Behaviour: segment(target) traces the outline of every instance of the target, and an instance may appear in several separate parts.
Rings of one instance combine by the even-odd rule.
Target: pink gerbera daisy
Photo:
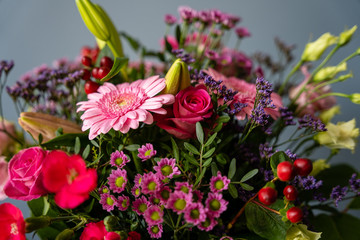
[[[119,210],[124,211],[128,209],[126,208],[128,208],[130,204],[130,200],[128,196],[127,196],[122,195],[118,197],[118,200],[117,205],[119,209]]]
[[[163,212],[160,208],[160,207],[156,205],[151,205],[153,206],[148,207],[144,214],[145,221],[146,221],[149,226],[151,226],[159,224],[163,222]]]
[[[102,205],[103,209],[109,212],[115,209],[113,208],[118,205],[115,197],[112,195],[108,193],[104,193],[100,195],[100,204]]]
[[[110,187],[111,190],[116,193],[121,193],[125,188],[126,184],[128,180],[127,178],[127,174],[126,170],[118,169],[117,170],[113,170],[108,178],[109,183]]]
[[[208,197],[205,202],[206,206],[207,210],[208,208],[208,213],[212,215],[213,218],[216,218],[220,216],[220,214],[226,210],[228,202],[227,201],[223,199],[222,194],[216,193],[210,193],[212,192],[208,193]]]
[[[163,230],[163,228],[162,224],[156,224],[158,225],[148,226],[147,231],[148,229],[148,233],[149,233],[151,238],[157,238],[157,239],[161,238]]]
[[[154,150],[153,145],[149,143],[146,143],[146,145],[142,145],[142,147],[138,149],[139,154],[138,155],[139,158],[143,160],[141,161],[145,161],[156,155],[156,150]]]
[[[140,215],[143,215],[147,208],[151,205],[149,201],[147,200],[145,196],[143,196],[139,198],[132,202],[132,207],[134,211]]]
[[[88,101],[79,102],[77,112],[84,111],[81,117],[83,121],[82,131],[90,129],[89,138],[91,140],[101,133],[106,134],[111,128],[122,133],[126,133],[131,129],[137,129],[140,121],[149,124],[153,124],[153,117],[150,112],[161,114],[166,114],[166,110],[162,108],[162,104],[172,104],[174,101],[174,96],[170,94],[164,94],[155,96],[165,88],[165,79],[153,76],[144,80],[140,80],[130,83],[125,83],[114,85],[108,82],[104,83],[96,92],[88,95]]]
[[[210,188],[211,192],[216,193],[220,192],[224,190],[228,189],[228,184],[229,186],[230,181],[226,176],[222,176],[220,171],[218,171],[217,174],[217,176],[212,176],[210,180]]]
[[[110,162],[111,166],[119,168],[123,168],[126,164],[126,163],[130,162],[129,158],[125,155],[123,151],[116,151],[112,153],[110,157]]]
[[[193,225],[197,225],[206,220],[206,215],[205,210],[202,204],[200,203],[191,203],[186,209],[184,216],[184,218],[188,223],[192,223]]]
[[[162,158],[161,160],[157,162],[157,166],[155,166],[153,167],[160,179],[162,180],[166,178],[170,179],[174,176],[172,175],[179,175],[180,173],[180,172],[176,166],[176,159],[169,158],[171,159],[166,158]]]

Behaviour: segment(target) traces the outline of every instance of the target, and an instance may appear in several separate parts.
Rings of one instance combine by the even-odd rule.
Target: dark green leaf
[[[130,45],[134,51],[138,51],[139,47],[140,47],[140,43],[132,37],[126,33],[124,32],[120,32],[120,36],[124,37],[125,41],[126,39],[127,41]]]
[[[285,240],[287,230],[292,226],[287,222],[286,223],[281,220],[281,216],[262,207],[254,203],[250,202],[245,208],[246,223],[249,230],[253,231],[258,235],[264,238],[274,240]]]
[[[101,79],[101,81],[106,81],[110,79],[119,73],[121,69],[122,68],[126,65],[128,64],[128,58],[121,58],[115,57],[113,65],[110,71],[106,76]]]
[[[219,122],[224,123],[225,123],[229,121],[230,120],[230,116],[226,115],[222,115],[224,116],[220,116],[220,117],[216,119],[216,122],[221,123]]]
[[[221,165],[225,165],[227,162],[226,155],[222,153],[218,154],[216,156],[217,163],[218,161]]]
[[[42,144],[42,146],[47,148],[48,149],[58,149],[59,146],[65,146],[74,147],[76,137],[79,137],[81,143],[84,146],[89,143],[88,134],[86,133],[77,133],[79,134],[72,133],[68,133],[70,134],[65,134],[58,137],[56,137],[49,141]]]
[[[133,144],[131,145],[125,146],[125,149],[132,152],[137,151],[140,147],[141,146],[137,144]]]
[[[204,176],[205,173],[207,169],[205,166],[202,170],[201,174],[197,177],[197,180],[196,180],[194,185],[196,185],[201,181]]]
[[[231,179],[234,177],[236,170],[236,160],[234,157],[231,161],[229,168],[228,174],[228,178]]]
[[[353,209],[360,209],[360,197],[355,197],[351,202],[348,207],[348,208]]]
[[[211,163],[211,168],[212,176],[216,176],[218,171],[218,168],[216,163],[214,162]]]
[[[255,188],[245,183],[240,183],[240,185],[244,190],[249,191],[251,191]]]
[[[41,198],[34,199],[30,201],[27,202],[28,205],[30,209],[33,216],[38,217],[44,215],[46,215],[49,210],[50,206],[49,202],[47,201],[47,197],[39,197]]]
[[[224,124],[220,122],[220,124],[219,122],[213,130],[214,132],[218,132],[222,129],[223,125]]]
[[[174,139],[171,137],[172,147],[174,156],[176,160],[176,162],[179,162],[180,158],[179,153],[179,149]]]
[[[85,159],[89,156],[90,152],[90,145],[88,144],[85,148],[82,154],[83,159]]]
[[[204,167],[208,167],[211,163],[212,162],[212,158],[210,158],[206,160],[203,165]]]
[[[214,147],[212,148],[206,152],[203,156],[203,158],[207,158],[211,157],[214,152],[215,152],[216,148],[217,147]]]
[[[179,25],[177,25],[175,31],[175,35],[178,43],[180,43],[181,39],[180,40],[181,36],[181,30]]]
[[[258,169],[254,169],[248,172],[248,173],[244,175],[240,181],[241,182],[245,182],[250,179],[258,173]]]
[[[204,132],[200,122],[197,122],[196,125],[196,136],[201,145],[205,144],[204,143]]]
[[[95,140],[91,140],[91,142],[95,147],[100,148],[100,147],[96,141]]]
[[[194,165],[199,166],[199,164],[193,157],[188,154],[184,154],[185,157],[187,161],[192,163]]]
[[[166,35],[164,38],[165,44],[165,48],[167,52],[172,53],[172,46],[171,45],[167,40]]]
[[[41,146],[42,140],[43,142],[43,137],[41,133],[38,135],[38,142]]]
[[[112,142],[107,142],[106,146],[106,150],[107,154],[109,154],[110,155],[113,151],[113,147],[112,149],[113,145],[112,147]]]
[[[228,190],[231,196],[236,199],[237,197],[238,199],[238,192],[236,188],[233,184],[230,183],[228,186]]]
[[[215,133],[211,136],[210,136],[204,146],[206,147],[212,144],[215,139],[217,135],[217,133]]]
[[[197,155],[200,155],[200,153],[196,148],[196,147],[191,144],[187,142],[184,142],[184,147],[190,152]]]
[[[79,154],[81,147],[81,145],[80,138],[78,137],[75,138],[75,143],[74,150],[75,154]]]

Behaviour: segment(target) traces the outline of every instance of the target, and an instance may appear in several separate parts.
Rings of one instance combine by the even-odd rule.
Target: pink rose
[[[0,131],[0,143],[1,141],[0,148],[0,155],[5,155],[4,152],[6,152],[9,147],[14,143],[13,139],[7,134],[4,132]],[[1,118],[0,121],[0,127],[1,131],[4,127],[5,128],[9,134],[10,133],[13,136],[15,136],[15,127],[13,123],[8,121],[4,120],[4,126],[1,123]]]
[[[16,207],[10,203],[4,203],[0,205],[0,240],[26,240],[25,233],[25,223],[22,212]]]
[[[15,154],[9,163],[9,180],[5,186],[4,191],[7,196],[11,198],[20,200],[27,201],[38,198],[43,195],[47,193],[42,183],[42,175],[43,161],[48,152],[39,147],[31,147],[33,148],[24,149]]]
[[[182,139],[194,138],[196,129],[195,125],[196,123],[212,116],[213,112],[213,107],[210,96],[207,91],[205,85],[199,85],[196,87],[191,86],[181,91],[177,94],[175,98],[175,102],[172,107],[173,108],[168,110],[168,115],[158,121],[157,125],[161,128],[172,134],[176,137]]]
[[[5,161],[5,157],[4,156],[0,156],[0,200],[3,200],[8,197],[6,195],[4,192],[4,187],[8,180],[8,162]]]
[[[93,223],[88,223],[84,229],[84,230],[80,237],[80,240],[89,240],[87,239],[96,240],[121,240],[120,235],[114,232],[108,232],[106,229],[103,221],[99,221],[101,222]]]

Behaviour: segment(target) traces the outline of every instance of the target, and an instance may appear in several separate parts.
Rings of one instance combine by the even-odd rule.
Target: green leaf
[[[91,140],[91,142],[95,147],[100,148],[100,147],[96,141],[95,140]]]
[[[113,152],[113,148],[112,143],[110,140],[108,143],[107,141],[106,147],[106,151],[109,155]]]
[[[199,166],[199,164],[193,157],[188,154],[184,154],[185,157],[187,161],[192,163],[194,165]]]
[[[180,158],[179,151],[179,149],[174,139],[171,137],[172,147],[174,156],[176,160],[176,162],[179,162]]]
[[[197,155],[200,155],[200,153],[196,148],[196,147],[191,144],[187,142],[184,142],[184,147],[190,152]]]
[[[228,174],[228,178],[231,179],[234,177],[236,170],[236,160],[234,157],[231,161],[229,168]]]
[[[125,146],[124,148],[129,151],[132,152],[137,151],[140,147],[141,146],[137,144],[133,144],[131,145]]]
[[[228,190],[230,194],[234,199],[238,198],[238,192],[236,188],[233,184],[230,183],[228,186]]]
[[[249,191],[251,191],[255,188],[245,183],[240,183],[240,185],[244,190]]]
[[[85,148],[82,154],[82,158],[85,159],[89,156],[90,152],[90,145],[88,144]]]
[[[203,158],[207,158],[211,157],[214,152],[215,152],[216,148],[217,147],[214,147],[212,148],[203,155]]]
[[[348,207],[350,209],[360,209],[360,197],[355,197],[351,202]]]
[[[167,40],[166,36],[164,36],[165,48],[167,52],[172,53],[172,46],[171,45]]]
[[[303,224],[299,224],[297,225],[293,225],[287,232],[286,236],[286,240],[293,240],[297,239],[302,240],[300,239],[312,240],[316,240],[320,239],[321,235],[321,233],[313,232],[307,229],[307,226]]]
[[[264,238],[274,240],[284,240],[286,236],[287,230],[291,227],[290,223],[286,222],[286,223],[281,220],[281,216],[262,207],[254,203],[250,202],[245,208],[246,223],[249,230],[253,231],[258,235]]]
[[[230,116],[226,115],[222,115],[224,116],[219,116],[221,117],[217,118],[215,122],[221,123],[225,123],[229,121],[230,120]]]
[[[212,162],[212,158],[210,158],[206,160],[203,164],[204,167],[208,167],[211,163]]]
[[[175,31],[175,36],[177,40],[178,43],[180,43],[181,34],[181,30],[179,25],[177,25]]]
[[[204,146],[205,147],[206,147],[212,144],[212,143],[215,139],[217,135],[217,133],[214,133],[214,134],[210,136]]]
[[[322,239],[331,240],[360,240],[360,219],[357,218],[348,214],[339,214],[341,213],[332,216],[324,215],[326,214],[321,214],[315,217],[311,222],[317,231],[322,232]]]
[[[204,132],[200,122],[197,122],[196,125],[196,136],[201,145],[205,144],[204,143]]]
[[[101,79],[101,81],[106,81],[110,79],[119,73],[122,68],[126,65],[128,64],[128,58],[123,58],[115,57],[113,65],[110,71],[106,76]]]
[[[290,161],[289,157],[282,151],[280,151],[273,154],[270,159],[270,165],[274,175],[274,177],[277,177],[277,166],[280,162],[289,161]]]
[[[30,201],[27,202],[28,205],[30,209],[33,216],[38,217],[44,215],[46,215],[49,210],[50,206],[49,202],[47,201],[47,197],[39,197],[41,198],[34,199]]]
[[[211,168],[212,176],[216,176],[218,171],[218,168],[216,163],[214,162],[211,163]]]
[[[218,161],[221,165],[225,165],[227,162],[227,158],[226,158],[227,156],[225,154],[221,153],[219,154],[217,154],[216,157],[217,163]]]
[[[258,169],[254,169],[248,172],[248,173],[244,175],[240,181],[241,182],[245,182],[250,179],[258,173]]]
[[[220,124],[219,122],[213,130],[214,132],[218,132],[222,129],[223,125],[224,124],[220,122]]]
[[[194,185],[196,185],[201,181],[204,176],[205,173],[207,169],[205,166],[202,170],[201,174],[198,176],[197,180],[196,180]]]
[[[65,146],[74,147],[76,139],[76,137],[79,137],[81,143],[84,146],[89,143],[88,134],[86,133],[68,133],[70,134],[65,134],[58,137],[56,137],[49,141],[42,144],[42,146],[47,148],[48,149],[58,149],[59,146]]]
[[[120,36],[124,37],[125,41],[126,39],[127,41],[134,51],[138,51],[139,47],[140,47],[140,43],[131,36],[124,32],[120,32]]]
[[[81,147],[81,145],[80,138],[78,137],[75,138],[75,143],[74,150],[75,154],[79,154]]]

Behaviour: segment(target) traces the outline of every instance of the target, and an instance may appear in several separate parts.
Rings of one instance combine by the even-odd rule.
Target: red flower
[[[43,184],[49,191],[55,193],[55,203],[62,208],[75,208],[89,198],[89,193],[97,187],[97,174],[95,169],[86,169],[85,161],[79,155],[68,156],[64,151],[51,151],[44,161],[43,172]]]
[[[99,221],[101,222],[93,223],[88,223],[85,228],[83,232],[80,237],[80,240],[90,240],[88,239],[95,240],[121,240],[120,235],[114,232],[108,232],[106,229],[103,221]]]
[[[18,208],[13,205],[9,203],[4,203],[0,205],[0,240],[26,240],[25,233],[25,224],[24,219],[22,213]]]
[[[127,240],[141,240],[141,235],[135,231],[132,231],[128,233],[128,237]]]

